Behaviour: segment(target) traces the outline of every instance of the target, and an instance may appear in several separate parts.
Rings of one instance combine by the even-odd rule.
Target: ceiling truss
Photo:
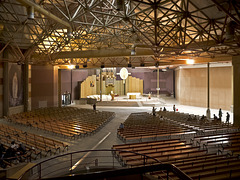
[[[117,0],[5,0],[0,0],[0,23],[0,42],[1,44],[0,55],[6,48],[11,50],[15,61],[30,62],[36,64],[50,64],[54,65],[71,63],[81,65],[87,62],[90,67],[100,67],[102,63],[106,66],[125,66],[130,62],[138,66],[143,62],[147,65],[154,65],[156,62],[162,64],[172,64],[183,63],[180,59],[189,58],[210,58],[215,61],[222,57],[236,56],[240,54],[240,4],[238,0],[210,0],[206,1],[184,0],[125,0],[124,3],[119,5]],[[235,23],[232,36],[229,39],[227,30],[231,21]],[[29,18],[28,8],[32,6],[35,7],[34,18]],[[131,55],[132,51],[136,52]]]

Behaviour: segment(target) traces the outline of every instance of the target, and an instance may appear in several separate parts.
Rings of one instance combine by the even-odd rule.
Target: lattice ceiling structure
[[[0,54],[6,48],[10,48],[14,58],[8,59],[2,57],[2,61],[27,62],[35,64],[50,64],[54,65],[69,64],[78,64],[81,68],[85,63],[89,67],[97,67],[104,66],[108,67],[125,66],[130,63],[134,66],[170,65],[185,64],[185,59],[193,59],[197,62],[222,61],[230,61],[232,57],[240,54],[240,4],[239,0],[0,0],[0,39],[1,47]]]

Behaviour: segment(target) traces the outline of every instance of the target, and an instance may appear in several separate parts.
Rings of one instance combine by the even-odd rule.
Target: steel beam
[[[70,25],[71,24],[63,20],[51,13],[40,6],[29,0],[16,0],[19,2],[28,7],[30,6],[34,7],[34,11],[35,10],[51,19],[71,29],[72,29],[72,26]]]

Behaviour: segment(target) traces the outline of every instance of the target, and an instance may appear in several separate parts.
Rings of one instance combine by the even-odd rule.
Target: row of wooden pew
[[[232,124],[218,123],[216,125],[215,121],[206,119],[206,117],[203,119],[201,119],[201,117],[197,115],[185,113],[169,111],[158,111],[157,114],[158,117],[162,117],[180,125],[190,128],[194,130],[199,133],[204,133],[220,131],[227,131],[230,129],[237,129],[237,127],[234,127]],[[189,117],[191,117],[191,120],[189,120]]]
[[[240,177],[240,162],[239,155],[240,147],[238,142],[238,149],[236,144],[238,141],[234,144],[232,140],[229,140],[228,146],[224,146],[223,150],[230,149],[228,148],[233,147],[235,153],[224,153],[220,154],[214,153],[208,153],[207,149],[202,149],[200,144],[196,145],[193,143],[188,143],[179,139],[169,139],[171,140],[154,141],[117,145],[115,145],[111,148],[116,151],[115,154],[116,157],[123,165],[132,167],[135,166],[140,166],[152,164],[163,163],[168,163],[173,164],[179,168],[189,176],[193,179],[229,179],[233,178],[235,179]],[[166,171],[151,172],[150,175],[158,179],[167,179],[167,175]],[[206,139],[212,140],[214,137],[203,136],[201,137],[196,137],[196,141]],[[169,173],[168,179],[178,179],[173,173]],[[233,133],[228,135],[233,137],[239,135],[239,133]],[[219,137],[227,137],[219,134]],[[215,142],[218,142],[217,138]]]
[[[50,108],[41,108],[33,111],[21,113],[9,116],[7,119],[12,122],[23,124],[34,127],[40,129],[53,132],[53,133],[61,135],[65,137],[75,138],[83,136],[88,135],[95,132],[99,129],[106,123],[114,116],[114,112],[103,112],[95,111],[87,109],[80,109],[72,107],[65,107],[61,108],[55,107]]]
[[[17,128],[10,126],[2,124],[0,124],[0,135],[1,143],[6,145],[10,147],[11,142],[14,141],[19,144],[20,143],[24,144],[31,155],[35,160],[39,155],[40,158],[43,154],[45,156],[55,154],[59,151],[59,153],[63,151],[68,150],[68,145],[60,141],[50,138],[27,132],[25,132]]]
[[[146,141],[150,139],[144,139],[144,142],[122,144],[113,146],[112,149],[115,150],[115,156],[123,166],[133,167],[138,166],[143,166],[151,164],[166,163],[173,164],[193,179],[240,179],[240,132],[238,128],[225,124],[215,124],[210,121],[198,120],[199,116],[193,121],[189,121],[189,115],[184,113],[168,112],[161,111],[157,113],[157,117],[151,115],[146,113],[139,113],[131,114],[124,123],[124,127],[117,130],[118,136],[124,140],[131,139],[141,139],[145,137],[163,136],[167,136],[170,138],[160,138],[163,140]],[[180,179],[172,173],[164,171],[148,173],[156,179]],[[190,136],[170,136],[174,128],[178,129],[178,134],[189,132]]]
[[[226,133],[221,133],[210,135],[196,136],[190,140],[194,143],[199,146],[200,146],[208,151],[213,149],[218,151],[219,153],[223,154],[236,155],[240,155],[240,132],[238,131],[234,132]]]
[[[167,119],[160,119],[159,117],[153,116],[148,113],[143,112],[145,113],[133,113],[129,115],[129,116],[124,123],[124,128],[119,128],[117,132],[119,138],[126,142],[129,140],[140,140],[140,141],[145,138],[151,138],[155,139],[159,137],[169,137],[175,135],[179,135],[190,134],[195,133],[195,131],[187,127],[182,126],[176,123],[171,122],[166,120]]]

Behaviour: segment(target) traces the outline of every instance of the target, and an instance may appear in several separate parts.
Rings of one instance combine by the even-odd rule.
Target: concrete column
[[[102,102],[102,68],[100,68],[100,102]]]
[[[240,56],[235,56],[232,61],[233,67],[233,121],[234,125],[240,126]]]
[[[23,66],[23,100],[24,108],[24,112],[27,112],[28,110],[29,102],[28,104],[29,98],[29,64],[27,60]]]
[[[71,71],[71,81],[70,79],[71,83],[71,93],[70,91],[71,95],[70,98],[70,103],[73,103],[73,98],[72,85],[72,68]]]
[[[8,74],[9,68],[9,64],[8,62],[4,62],[3,65],[3,116],[8,116],[9,112],[9,72]],[[7,52],[4,52],[4,58],[7,58]]]
[[[234,78],[233,71],[233,66],[232,64],[231,70],[232,74],[231,78],[231,82],[232,96],[232,103],[230,109],[231,113],[233,113],[233,108],[234,96],[234,92],[233,79],[234,79],[233,76]]]
[[[208,61],[207,68],[207,108],[206,115],[209,120],[211,116],[210,107],[210,64]]]
[[[58,73],[58,107],[62,107],[62,98],[61,85],[61,71],[59,68]]]
[[[157,68],[157,96],[159,99],[159,68]]]

